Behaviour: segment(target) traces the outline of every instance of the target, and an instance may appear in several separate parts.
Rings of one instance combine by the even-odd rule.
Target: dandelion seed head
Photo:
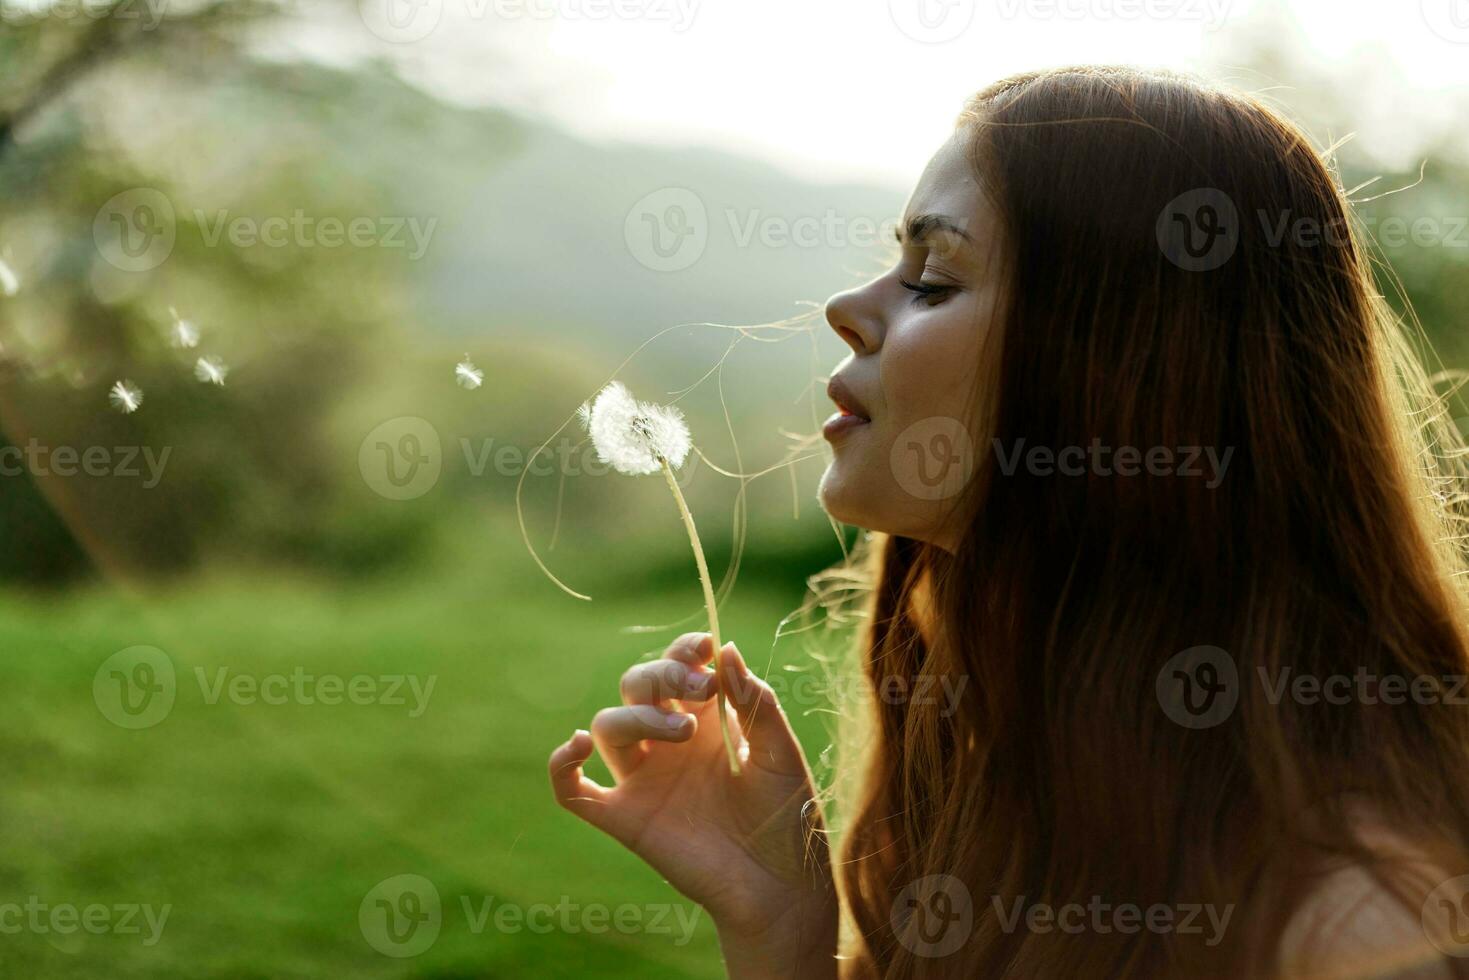
[[[20,286],[20,281],[18,276],[12,268],[4,259],[0,257],[0,295],[7,298],[15,296],[19,292]]]
[[[129,380],[118,380],[109,391],[109,400],[113,407],[124,414],[130,414],[138,409],[142,403],[143,397],[142,391]]]
[[[201,356],[196,362],[194,370],[195,376],[200,382],[223,385],[229,369],[218,357],[210,356]]]
[[[455,366],[455,380],[458,385],[467,390],[477,389],[483,382],[484,372],[476,367],[466,354],[464,359]]]
[[[637,401],[621,383],[613,382],[600,391],[589,407],[585,406],[578,414],[589,432],[600,461],[612,466],[620,472],[631,475],[643,475],[659,472],[665,460],[674,469],[683,464],[692,445],[689,431],[682,414],[676,407]]]

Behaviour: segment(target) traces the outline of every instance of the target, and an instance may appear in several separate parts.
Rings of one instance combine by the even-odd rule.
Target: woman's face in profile
[[[833,447],[833,459],[820,484],[820,501],[830,515],[841,522],[952,547],[957,533],[945,518],[974,473],[983,444],[975,417],[983,356],[993,356],[994,346],[985,342],[993,327],[1001,288],[997,269],[999,227],[996,213],[977,182],[969,154],[970,133],[961,129],[931,158],[908,202],[899,232],[901,252],[896,266],[863,286],[831,297],[826,308],[827,321],[853,351],[836,370],[829,391],[840,412],[828,421],[823,432]]]

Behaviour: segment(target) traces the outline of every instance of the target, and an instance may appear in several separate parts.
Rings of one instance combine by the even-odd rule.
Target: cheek
[[[905,427],[930,418],[943,417],[967,421],[973,410],[976,383],[980,374],[981,342],[987,325],[977,320],[975,304],[954,302],[941,307],[921,319],[889,333],[884,342],[881,365],[882,386],[890,424],[890,437]]]

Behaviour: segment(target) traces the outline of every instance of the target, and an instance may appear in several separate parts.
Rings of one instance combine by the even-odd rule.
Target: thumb
[[[807,776],[803,752],[773,690],[768,684],[751,673],[734,643],[726,643],[722,649],[719,658],[719,680],[720,688],[735,711],[749,746],[749,762],[766,770],[784,775]]]

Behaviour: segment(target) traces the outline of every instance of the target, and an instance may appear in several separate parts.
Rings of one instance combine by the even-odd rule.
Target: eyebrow
[[[939,214],[923,214],[908,218],[905,231],[901,226],[894,231],[900,245],[907,241],[920,242],[936,231],[948,232],[972,244],[973,240],[958,224]]]

